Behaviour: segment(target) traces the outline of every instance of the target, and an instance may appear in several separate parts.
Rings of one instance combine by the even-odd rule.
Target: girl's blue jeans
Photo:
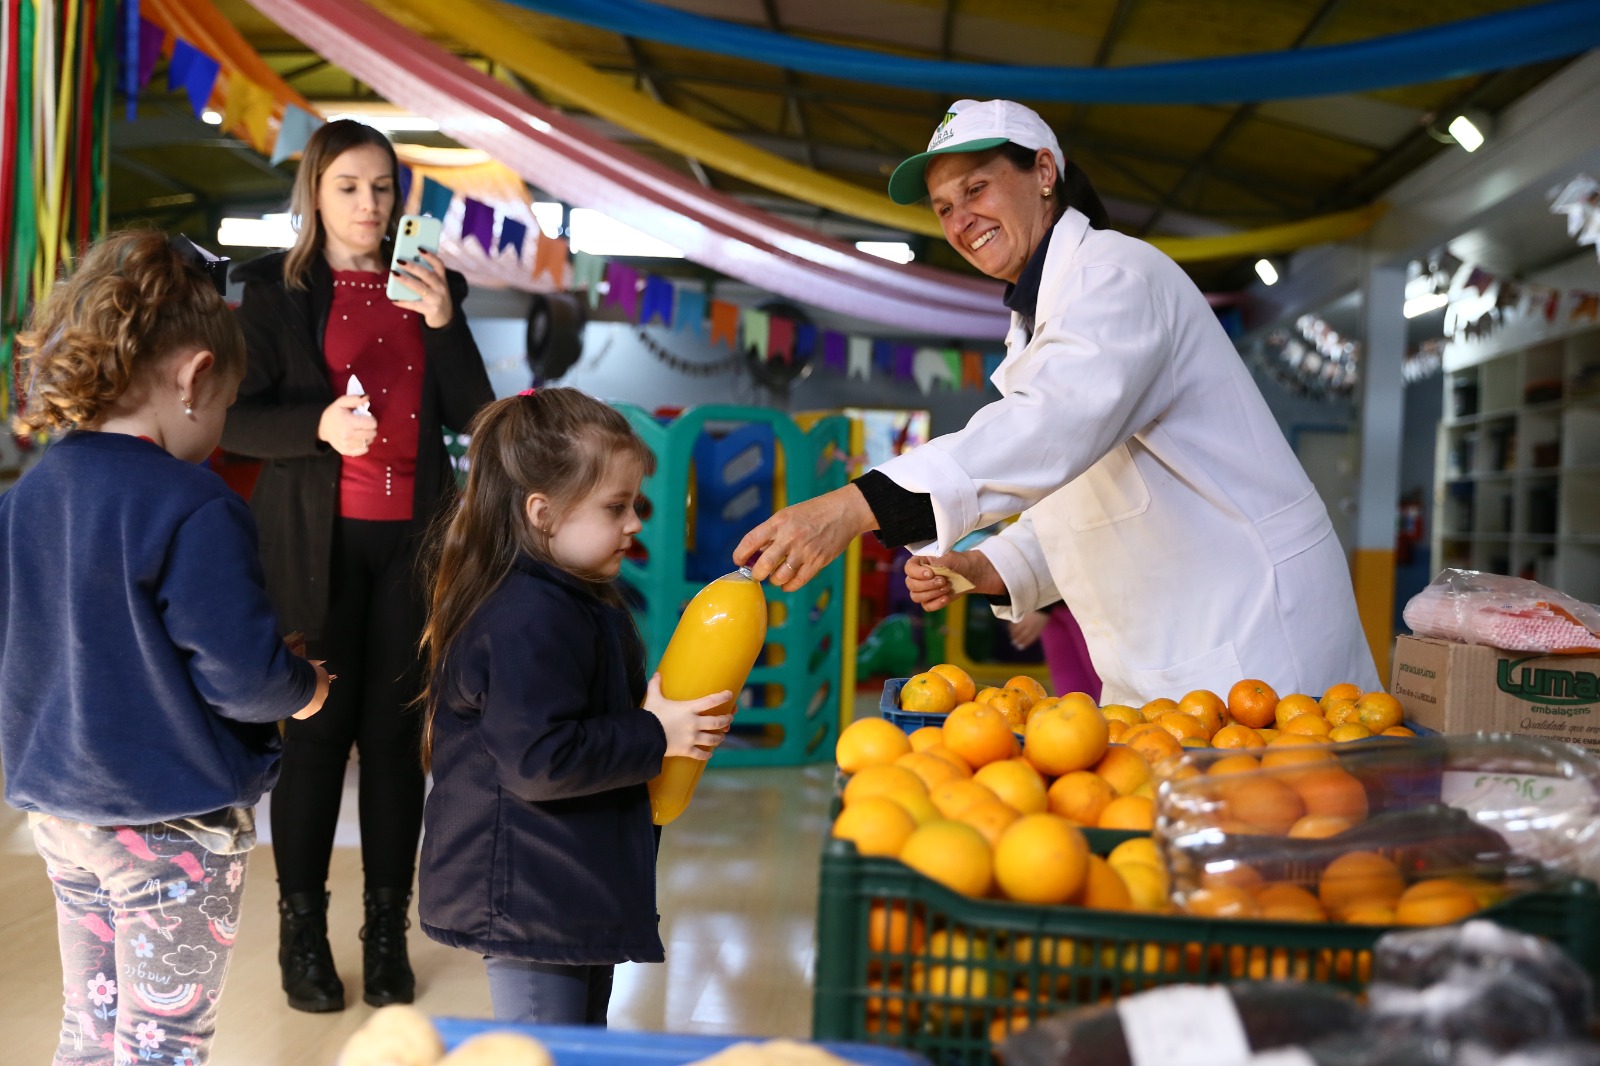
[[[555,1025],[587,1025],[605,1027],[615,968],[611,965],[567,965],[538,963],[486,956],[485,960],[495,1021]]]

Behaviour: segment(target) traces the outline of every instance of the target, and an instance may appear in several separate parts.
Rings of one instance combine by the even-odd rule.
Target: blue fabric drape
[[[1600,5],[1594,0],[1562,0],[1358,42],[1294,50],[1115,68],[1048,67],[949,62],[902,57],[865,49],[833,45],[687,13],[646,0],[508,0],[519,7],[631,36],[842,79],[933,91],[949,96],[1091,103],[1193,104],[1261,101],[1357,92],[1471,75],[1575,54],[1600,45]]]

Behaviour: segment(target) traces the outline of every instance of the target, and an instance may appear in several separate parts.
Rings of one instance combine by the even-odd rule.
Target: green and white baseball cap
[[[925,170],[930,159],[936,155],[959,152],[979,152],[1011,142],[1028,149],[1049,148],[1056,161],[1058,172],[1064,169],[1064,156],[1054,132],[1036,112],[1024,105],[1008,100],[978,101],[965,98],[952,104],[931,137],[926,151],[907,159],[897,166],[889,181],[888,192],[894,202],[904,205],[912,204],[926,197]]]

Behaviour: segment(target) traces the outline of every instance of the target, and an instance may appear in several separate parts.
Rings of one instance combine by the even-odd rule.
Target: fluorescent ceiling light
[[[266,215],[260,218],[226,217],[221,220],[217,234],[217,244],[229,247],[254,247],[280,249],[292,247],[297,237],[288,213]]]
[[[438,122],[428,118],[407,113],[392,112],[345,111],[327,115],[328,121],[346,119],[359,122],[385,132],[432,132],[440,130]]]
[[[1473,121],[1464,114],[1458,116],[1452,120],[1447,128],[1448,132],[1464,150],[1470,153],[1475,151],[1482,146],[1485,140],[1484,134]]]
[[[1406,299],[1403,305],[1404,318],[1411,319],[1445,306],[1448,301],[1447,294],[1425,294],[1420,296]]]
[[[684,258],[683,252],[667,243],[630,227],[596,210],[576,207],[571,213],[570,226],[570,247],[573,252],[584,252],[596,256]]]
[[[545,202],[534,202],[531,208],[532,212],[541,232],[545,237],[553,239],[559,237],[563,213],[563,209],[561,203]]]
[[[203,123],[214,125],[220,125],[222,121],[223,117],[221,113],[210,109],[205,109],[201,116]]]
[[[1255,271],[1263,283],[1269,286],[1276,284],[1279,279],[1279,273],[1271,260],[1264,258],[1257,261],[1254,265]]]
[[[861,252],[901,264],[910,263],[914,258],[914,253],[907,242],[885,241],[857,241],[854,247]]]

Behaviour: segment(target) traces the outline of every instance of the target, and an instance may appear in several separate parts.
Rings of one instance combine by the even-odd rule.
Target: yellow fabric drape
[[[884,194],[827,176],[758,149],[622,85],[520,29],[476,0],[394,0],[395,4],[441,31],[509,68],[532,83],[661,146],[782,195],[912,233],[943,238],[935,217],[925,208],[894,205]],[[1194,238],[1153,238],[1151,243],[1179,262],[1289,250],[1354,236],[1370,226],[1382,208],[1372,207],[1222,236]]]

